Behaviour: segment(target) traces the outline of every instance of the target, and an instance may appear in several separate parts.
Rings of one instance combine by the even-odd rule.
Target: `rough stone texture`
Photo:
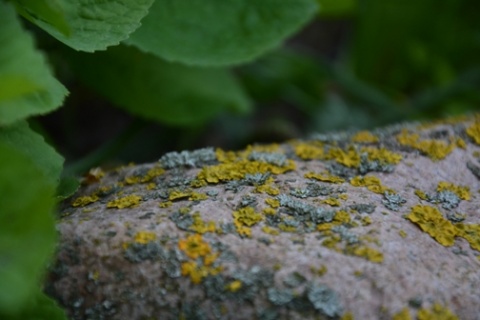
[[[124,167],[104,174],[98,170],[89,173],[80,191],[62,207],[58,228],[61,237],[56,263],[52,266],[45,290],[64,305],[72,319],[390,319],[480,319],[480,194],[480,151],[477,122],[471,119],[450,120],[429,125],[410,124],[395,126],[371,132],[374,136],[363,133],[347,133],[315,136],[311,140],[293,141],[277,146],[254,146],[234,155],[208,149],[165,156],[159,163]],[[323,182],[305,173],[323,174]],[[397,155],[384,153],[374,156],[383,147]],[[420,135],[407,140],[409,131]],[[219,162],[229,165],[220,172]],[[364,177],[377,177],[380,181],[373,182]]]

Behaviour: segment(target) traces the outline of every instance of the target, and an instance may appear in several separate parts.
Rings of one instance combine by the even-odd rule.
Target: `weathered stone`
[[[366,133],[343,133],[334,140],[322,135],[318,140],[295,141],[276,146],[253,146],[236,153],[218,151],[184,152],[163,157],[161,163],[124,167],[104,174],[96,169],[86,180],[87,184],[62,208],[58,228],[61,237],[56,262],[52,267],[45,290],[65,307],[72,319],[364,319],[456,319],[480,319],[480,197],[479,192],[480,124],[472,120],[464,119],[428,125],[409,124]]]

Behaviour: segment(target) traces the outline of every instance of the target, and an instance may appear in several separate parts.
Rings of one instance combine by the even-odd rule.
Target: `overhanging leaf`
[[[65,313],[56,303],[56,302],[47,296],[38,288],[33,294],[32,298],[23,306],[21,311],[17,313],[8,315],[2,315],[0,311],[0,316],[2,319],[17,320],[26,320],[24,319],[33,320],[67,320]]]
[[[250,104],[242,89],[231,74],[223,69],[192,67],[166,62],[152,55],[144,53],[133,47],[120,46],[111,48],[105,52],[98,52],[93,55],[83,54],[75,54],[72,58],[71,63],[79,77],[86,83],[117,105],[135,114],[154,120],[175,125],[190,125],[204,122],[224,110],[233,110],[239,112],[247,112],[250,108]]]
[[[34,23],[37,21],[41,21],[54,27],[59,31],[66,36],[70,36],[70,27],[66,19],[62,6],[62,0],[13,0],[13,2],[20,14],[21,14],[26,18]]]
[[[44,174],[35,166],[30,159],[19,151],[3,142],[0,142],[0,193],[2,197],[0,216],[0,313],[12,314],[20,312],[32,297],[40,285],[40,278],[45,269],[47,260],[53,252],[56,236],[52,211],[54,204],[54,186],[46,179]]]
[[[45,142],[42,136],[31,130],[26,122],[22,121],[6,127],[0,128],[0,142],[10,146],[30,159],[44,175],[46,180],[47,180],[55,187],[58,183],[63,165],[63,158],[49,145]]]
[[[32,115],[44,114],[58,108],[62,103],[67,91],[53,76],[42,54],[35,49],[32,38],[27,32],[23,30],[16,16],[15,11],[10,4],[0,1],[0,20],[2,24],[0,31],[0,84],[0,126],[9,124]]]
[[[109,46],[116,45],[127,38],[130,34],[140,26],[140,21],[147,13],[154,0],[55,0],[56,5],[53,9],[48,11],[49,15],[45,18],[45,6],[35,3],[40,0],[15,0],[19,3],[23,4],[29,14],[26,16],[33,22],[60,41],[77,50],[92,52],[98,50],[104,50]],[[61,25],[59,21],[66,21],[66,26]]]
[[[144,51],[153,53],[167,60],[195,65],[225,65],[249,61],[268,50],[278,46],[287,37],[293,34],[311,18],[315,15],[317,9],[316,0],[211,0],[207,1],[199,0],[180,1],[176,0],[156,0],[151,9],[149,14],[142,22],[142,26],[130,36],[127,42],[135,45]]]

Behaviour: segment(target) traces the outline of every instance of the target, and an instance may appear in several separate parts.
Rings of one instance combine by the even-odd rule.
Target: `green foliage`
[[[250,61],[257,56],[280,45],[284,38],[295,32],[311,18],[316,12],[317,8],[314,1],[308,0],[212,0],[208,1],[196,0],[183,1],[171,0],[156,0],[149,15],[142,21],[142,26],[126,41],[146,51],[153,53],[167,60],[195,65],[226,65]]]
[[[21,312],[38,288],[47,260],[53,252],[56,236],[53,216],[51,212],[54,205],[53,195],[54,187],[45,177],[44,173],[26,156],[19,151],[4,142],[0,142],[0,193],[2,197],[2,203],[0,213],[0,281],[1,285],[0,296],[0,313],[13,314]]]
[[[12,123],[28,116],[42,114],[52,111],[60,106],[66,94],[66,90],[53,76],[43,55],[34,48],[32,37],[22,28],[12,6],[0,0],[0,20],[2,24],[0,31],[0,73],[0,109],[0,126]]]
[[[53,1],[23,0],[15,0],[17,7],[21,9],[20,13],[60,41],[75,49],[90,52],[105,49],[109,46],[118,44],[140,26],[140,21],[148,12],[154,0],[57,0]]]
[[[79,78],[120,107],[124,108],[134,114],[150,119],[174,125],[195,125],[204,123],[223,110],[229,110],[244,113],[251,109],[250,102],[237,81],[227,69],[193,67],[189,67],[179,64],[166,62],[152,55],[143,53],[133,47],[118,46],[95,55],[81,54],[72,55],[70,63]]]

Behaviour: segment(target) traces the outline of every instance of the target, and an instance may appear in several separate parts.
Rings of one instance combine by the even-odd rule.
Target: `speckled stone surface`
[[[95,169],[86,177],[84,185],[73,198],[64,203],[57,227],[61,237],[56,262],[51,268],[45,290],[65,307],[72,319],[413,319],[480,319],[480,131],[478,122],[472,117],[427,125],[411,124],[394,126],[370,132],[318,135],[309,140],[289,142],[281,145],[253,146],[236,153],[210,149],[168,154],[157,163],[125,167],[105,173]]]

